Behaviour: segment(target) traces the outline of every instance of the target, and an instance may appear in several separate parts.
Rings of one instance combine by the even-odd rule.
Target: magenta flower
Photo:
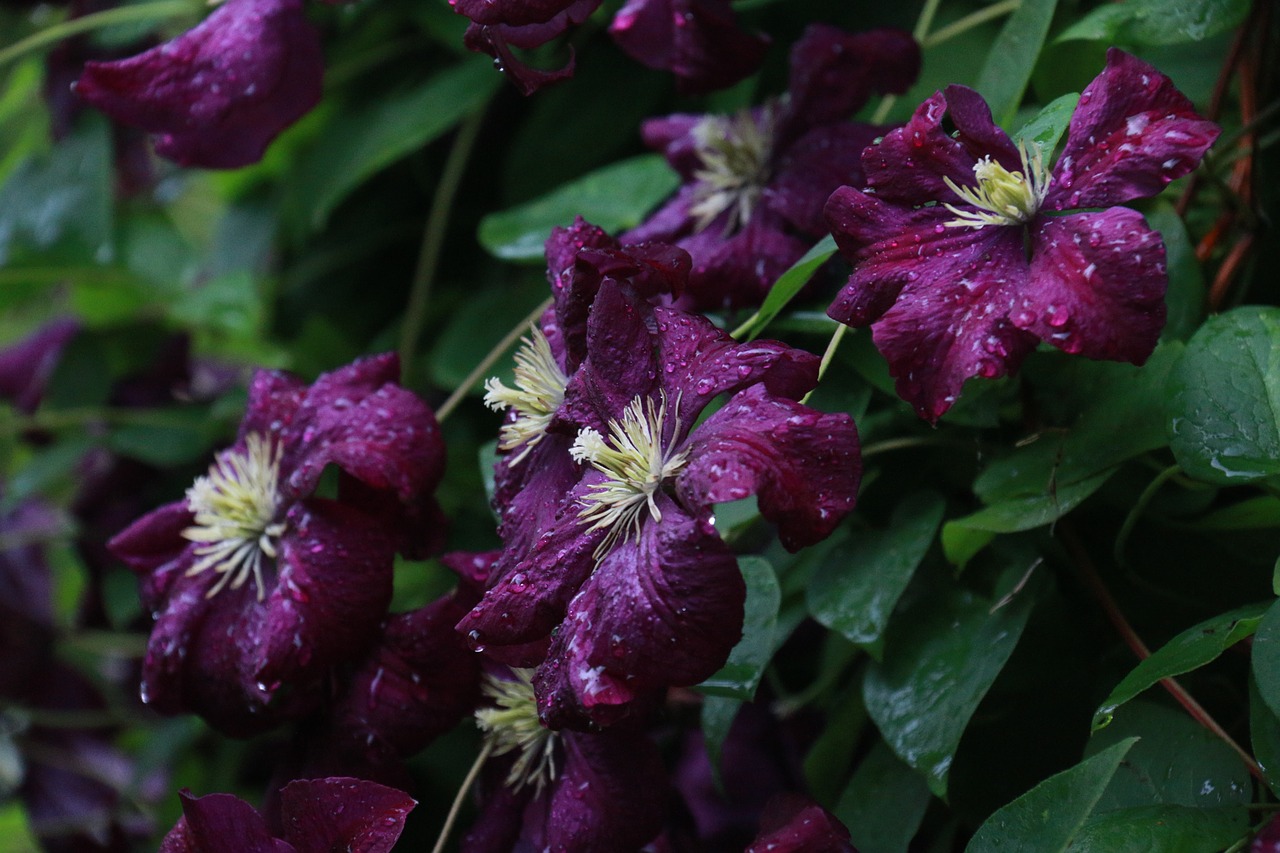
[[[647,146],[662,151],[685,182],[676,195],[639,227],[623,235],[624,242],[664,241],[688,250],[693,259],[688,301],[701,310],[758,305],[776,279],[826,231],[821,209],[829,194],[843,184],[862,184],[861,150],[885,129],[848,120],[876,92],[903,92],[914,80],[920,65],[919,48],[908,33],[884,30],[851,35],[826,25],[812,25],[792,48],[790,90],[784,99],[731,117],[678,114],[646,122],[642,132]]]
[[[317,703],[313,692],[332,666],[359,659],[373,641],[390,601],[394,552],[419,553],[432,528],[406,532],[435,515],[431,494],[442,472],[443,448],[433,414],[422,401],[396,384],[399,368],[393,354],[363,359],[319,378],[311,387],[284,373],[259,371],[250,386],[248,409],[235,442],[188,491],[185,499],[161,508],[138,520],[109,543],[112,551],[142,576],[142,599],[157,616],[143,667],[143,697],[163,712],[195,711],[228,733],[246,733],[307,712]],[[336,499],[313,496],[322,473],[331,464],[340,472]]]
[[[142,128],[156,135],[156,153],[184,166],[234,168],[257,162],[272,139],[317,104],[322,92],[323,61],[319,34],[305,18],[300,0],[228,0],[200,24],[180,37],[125,60],[87,63],[74,91],[115,120]]]
[[[858,853],[851,842],[848,829],[835,817],[820,806],[797,795],[780,795],[766,806],[761,822],[761,833],[744,853]]]
[[[325,853],[336,850],[350,850],[365,853],[389,853],[402,831],[405,818],[417,803],[399,790],[359,779],[334,777],[294,781],[281,790],[283,835],[273,836],[262,816],[247,803],[230,794],[212,794],[195,798],[185,791],[181,794],[183,815],[161,844],[160,853]]]
[[[744,587],[733,555],[715,532],[711,506],[757,494],[762,514],[778,526],[782,543],[793,550],[824,538],[853,506],[859,473],[856,433],[848,415],[824,415],[794,402],[816,383],[817,357],[770,341],[739,344],[704,318],[648,303],[635,288],[607,277],[600,282],[586,319],[584,359],[563,384],[563,398],[550,419],[551,429],[575,429],[568,451],[574,483],[535,529],[508,544],[486,596],[459,625],[475,646],[528,666],[538,663],[547,636],[551,647],[535,678],[544,720],[553,725],[611,722],[663,687],[697,683],[716,671],[740,636]],[[702,410],[721,393],[734,396],[695,430]]]
[[[528,50],[544,45],[586,20],[600,4],[601,0],[449,0],[455,11],[471,20],[464,36],[464,42],[468,49],[493,56],[496,67],[526,96],[546,85],[572,76],[576,65],[571,47],[567,63],[559,69],[546,71],[531,67],[515,54],[512,48]]]
[[[977,92],[955,85],[925,101],[909,122],[862,155],[869,189],[841,188],[829,200],[825,214],[843,253],[856,265],[852,277],[828,310],[833,319],[852,326],[872,325],[875,342],[888,361],[899,394],[925,418],[934,422],[953,404],[965,380],[973,376],[994,377],[1014,372],[1040,340],[1070,353],[1142,364],[1154,348],[1165,318],[1166,273],[1164,243],[1137,212],[1121,207],[1059,215],[1073,209],[1104,207],[1157,194],[1168,182],[1193,170],[1219,133],[1164,76],[1147,64],[1117,49],[1109,50],[1106,69],[1084,90],[1071,121],[1063,153],[1051,172],[1033,142],[1016,145],[993,123],[989,109]],[[958,133],[950,136],[941,124],[947,111]]]
[[[629,56],[650,68],[670,71],[675,77],[679,91],[686,94],[698,94],[726,87],[741,80],[756,70],[762,62],[770,42],[767,37],[746,32],[739,25],[728,0],[629,0],[616,14],[609,30],[614,40]]]

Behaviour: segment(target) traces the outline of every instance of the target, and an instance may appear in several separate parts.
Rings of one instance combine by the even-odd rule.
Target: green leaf
[[[1232,505],[1211,512],[1187,525],[1191,529],[1205,531],[1222,531],[1268,529],[1280,527],[1280,499],[1266,494],[1244,500]]]
[[[205,455],[220,433],[221,425],[209,416],[205,407],[152,410],[154,421],[131,424],[113,429],[108,435],[107,446],[117,453],[162,467],[174,466],[199,460]]]
[[[818,269],[836,253],[835,237],[828,235],[813,246],[774,283],[759,310],[741,327],[735,331],[735,337],[741,340],[750,340],[766,327],[810,280]]]
[[[935,537],[945,508],[943,499],[934,492],[920,492],[908,497],[895,511],[888,529],[884,531],[860,531],[829,555],[815,573],[806,592],[809,611],[819,623],[841,633],[852,642],[879,657],[882,649],[882,637],[891,613]]]
[[[1252,671],[1259,694],[1274,715],[1280,716],[1280,600],[1271,606],[1256,629],[1252,649]]]
[[[980,73],[975,87],[986,99],[998,124],[1005,124],[1017,110],[1044,42],[1057,5],[1057,0],[1023,0],[1016,11],[1011,15],[987,54],[987,59]]]
[[[723,745],[742,705],[741,701],[731,698],[716,696],[707,696],[703,702],[700,717],[701,728],[705,746],[714,778],[719,786],[721,774],[720,765]]]
[[[1253,750],[1253,754],[1261,769],[1272,794],[1280,796],[1280,718],[1269,708],[1258,690],[1255,677],[1249,680],[1249,703],[1250,707],[1249,722]]]
[[[764,670],[774,652],[774,642],[781,596],[775,572],[766,559],[748,556],[739,558],[739,567],[746,584],[747,591],[742,639],[732,650],[724,667],[697,687],[705,694],[749,701],[753,698]]]
[[[1168,305],[1168,317],[1162,336],[1164,340],[1186,340],[1199,328],[1203,320],[1206,291],[1202,267],[1196,256],[1183,220],[1169,203],[1163,202],[1146,213],[1147,224],[1160,234],[1165,245],[1166,265],[1169,280],[1166,301]]]
[[[1171,374],[1167,426],[1171,447],[1179,464],[1189,476],[1218,485],[1235,485],[1256,481],[1280,472],[1280,308],[1248,306],[1209,318],[1188,343],[1184,355]]]
[[[1015,141],[1033,143],[1038,146],[1046,162],[1050,162],[1059,140],[1066,131],[1079,99],[1078,93],[1069,93],[1059,97],[1047,105],[1014,134]]]
[[[983,823],[966,848],[966,853],[1062,853],[1080,836],[1084,825],[1120,764],[1137,739],[1129,739],[1045,780],[1028,792],[995,812]]]
[[[1249,0],[1130,0],[1126,2],[1101,5],[1058,36],[1057,41],[1086,40],[1149,46],[1180,44],[1207,39],[1232,29],[1240,24],[1248,13]]]
[[[464,118],[482,108],[502,81],[488,60],[470,59],[444,70],[418,86],[339,113],[302,160],[293,183],[297,191],[290,201],[317,228],[323,225],[331,211],[356,187],[370,176],[448,131]]]
[[[909,843],[919,828],[931,799],[930,791],[923,777],[898,759],[883,742],[877,742],[859,765],[833,811],[837,818],[850,830],[851,840],[859,853],[907,853]]]
[[[1234,808],[1205,809],[1173,805],[1150,805],[1109,811],[1092,816],[1072,842],[1071,853],[1217,853],[1241,838],[1247,828],[1247,815]]]
[[[1030,613],[1031,595],[1021,595],[1005,606],[992,611],[991,601],[943,581],[931,595],[912,604],[889,628],[883,663],[871,663],[864,682],[864,702],[887,743],[907,764],[924,774],[932,792],[945,797],[949,767],[968,722],[1015,647]]]
[[[1117,708],[1165,678],[1173,677],[1196,669],[1214,660],[1229,648],[1255,632],[1268,605],[1263,603],[1245,606],[1202,622],[1181,633],[1140,663],[1120,683],[1099,707],[1094,716],[1093,727],[1095,731],[1110,724]]]
[[[478,232],[479,242],[496,257],[508,260],[543,262],[545,241],[554,227],[571,225],[577,215],[609,232],[627,229],[638,225],[652,208],[673,192],[680,183],[679,177],[660,155],[640,155],[592,172],[544,196],[514,208],[488,215],[481,221]]]

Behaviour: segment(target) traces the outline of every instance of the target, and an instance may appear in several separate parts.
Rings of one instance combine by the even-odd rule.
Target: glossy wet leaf
[[[991,47],[974,88],[987,99],[996,122],[1003,125],[1011,118],[1021,101],[1036,61],[1042,48],[1057,6],[1057,0],[1024,0],[1009,18]]]
[[[1261,697],[1274,714],[1280,717],[1280,602],[1276,602],[1266,612],[1256,630],[1252,648],[1252,668],[1256,686]]]
[[[1058,36],[1058,41],[1079,39],[1142,45],[1171,45],[1203,40],[1227,31],[1238,25],[1248,13],[1249,0],[1128,0],[1098,7]]]
[[[1073,853],[1188,853],[1217,853],[1241,838],[1247,826],[1247,820],[1242,826],[1242,810],[1228,808],[1204,809],[1173,805],[1152,805],[1115,810],[1093,815],[1074,839],[1070,848]]]
[[[859,764],[833,811],[850,831],[852,841],[859,853],[906,853],[909,843],[919,829],[932,796],[923,777],[904,763],[882,742],[877,742]]]
[[[1050,777],[993,814],[983,823],[966,848],[966,853],[1063,853],[1081,836],[1085,824],[1121,762],[1137,740],[1129,739],[1113,746],[1069,769]]]
[[[1110,724],[1117,708],[1162,680],[1194,670],[1214,660],[1233,645],[1250,636],[1255,632],[1269,604],[1263,603],[1240,608],[1199,623],[1176,636],[1133,669],[1102,703],[1095,714],[1093,724],[1095,730]]]
[[[1249,724],[1251,735],[1252,753],[1263,771],[1267,784],[1273,794],[1280,796],[1280,718],[1270,708],[1262,698],[1258,690],[1255,679],[1251,678],[1249,685]]]
[[[749,340],[759,334],[786,306],[809,281],[818,269],[836,253],[835,237],[828,235],[814,245],[775,282],[757,313],[738,331],[739,340]]]
[[[907,498],[895,511],[888,529],[858,531],[830,554],[817,569],[807,590],[809,611],[818,622],[844,635],[849,641],[869,650],[878,657],[882,648],[882,637],[894,608],[935,537],[945,508],[941,496],[931,492],[919,492]]]
[[[703,700],[700,718],[704,742],[714,778],[718,781],[721,776],[720,762],[724,743],[743,702],[728,697],[709,695]]]
[[[1079,100],[1078,93],[1069,93],[1058,97],[1047,105],[1014,134],[1015,141],[1023,141],[1037,144],[1047,164],[1052,161],[1052,155],[1060,139],[1067,129],[1072,115]]]
[[[753,698],[763,672],[773,653],[778,614],[781,596],[776,576],[768,561],[757,557],[740,557],[738,561],[747,589],[744,611],[743,637],[732,650],[724,667],[697,687],[705,694],[749,701]]]

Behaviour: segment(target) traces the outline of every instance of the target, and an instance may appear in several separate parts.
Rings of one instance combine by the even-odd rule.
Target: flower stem
[[[917,36],[924,49],[934,47],[960,35],[975,27],[994,19],[1016,11],[1021,4],[1021,0],[1003,0],[970,14],[938,30],[927,37]]]
[[[508,332],[506,336],[480,361],[436,412],[437,422],[443,422],[469,392],[476,382],[490,370],[495,362],[518,341],[521,336],[526,333],[531,323],[535,323],[552,302],[549,297],[537,306]]]
[[[413,277],[401,335],[399,351],[402,375],[407,378],[423,327],[431,291],[437,270],[453,202],[484,119],[485,110],[481,108],[463,120],[456,135],[438,183],[424,229],[421,249]]]
[[[923,43],[929,31],[937,11],[941,4],[941,0],[926,0],[913,31],[913,38],[918,42]]]
[[[844,336],[851,328],[843,324],[839,324],[828,344],[820,362],[818,374],[818,382],[820,383]],[[801,401],[802,404],[806,402],[814,391],[810,391]]]
[[[193,13],[200,7],[189,0],[157,0],[157,2],[124,6],[86,15],[62,22],[33,34],[0,51],[0,67],[28,54],[67,38],[83,33],[120,24],[175,18]]]
[[[456,821],[463,802],[491,751],[491,744],[485,743],[463,781],[449,811],[432,853],[441,853]]]
[[[1117,565],[1125,566],[1124,552],[1127,541],[1137,521],[1161,487],[1169,480],[1182,472],[1181,467],[1176,464],[1161,471],[1142,492],[1137,501],[1126,517],[1117,535],[1113,551],[1113,555]]]

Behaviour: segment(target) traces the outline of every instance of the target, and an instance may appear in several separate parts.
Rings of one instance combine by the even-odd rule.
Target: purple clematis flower
[[[550,42],[584,21],[599,7],[601,0],[449,0],[455,11],[471,21],[463,38],[468,49],[493,56],[495,64],[523,94],[529,95],[546,85],[571,77],[574,73],[575,61],[571,47],[568,62],[560,69],[549,71],[539,70],[523,62],[511,48],[530,50]]]
[[[188,491],[186,498],[142,517],[108,543],[115,554],[142,575],[142,599],[157,616],[144,662],[142,686],[145,699],[164,712],[195,711],[219,728],[236,735],[311,711],[318,699],[311,694],[332,666],[358,660],[375,639],[391,597],[394,552],[421,553],[434,530],[422,520],[436,517],[430,496],[442,472],[443,448],[433,414],[421,400],[396,384],[399,368],[394,354],[367,358],[321,377],[310,387],[286,373],[258,371],[250,386],[248,409],[235,442]],[[313,496],[322,473],[331,464],[339,470],[337,498]]]
[[[274,837],[262,816],[247,803],[230,794],[212,794],[195,798],[185,791],[181,794],[183,815],[161,844],[160,853],[327,853],[334,850],[351,850],[363,853],[389,853],[402,831],[405,819],[417,802],[400,791],[355,778],[334,777],[292,781],[281,790],[283,836]]]
[[[623,235],[624,242],[662,241],[683,247],[694,258],[688,301],[702,311],[758,305],[779,275],[802,256],[816,238],[826,233],[821,207],[831,192],[842,185],[863,183],[860,150],[885,131],[882,127],[847,121],[876,92],[903,92],[914,80],[920,65],[920,50],[909,34],[888,29],[850,35],[827,25],[811,25],[791,51],[791,83],[786,98],[730,117],[678,114],[646,122],[642,132],[647,146],[661,151],[685,182],[676,195],[639,227]]]
[[[554,628],[549,651],[535,678],[545,720],[554,725],[612,722],[666,686],[695,684],[718,669],[740,636],[744,587],[733,555],[715,533],[711,506],[757,494],[762,514],[778,525],[782,543],[793,550],[824,538],[853,506],[859,475],[856,433],[848,415],[824,415],[794,402],[816,383],[817,357],[774,342],[739,344],[704,318],[648,302],[633,281],[599,278],[582,331],[583,354],[571,374],[555,379],[563,397],[546,417],[546,438],[531,452],[566,453],[550,436],[573,432],[557,481],[571,484],[533,524],[507,517],[522,511],[513,500],[503,520],[521,533],[510,538],[485,597],[458,626],[475,645],[523,667],[538,664]],[[694,425],[707,404],[721,394],[734,396],[695,430]],[[570,310],[557,313],[566,351],[572,351]]]
[[[744,853],[858,853],[851,842],[848,829],[835,817],[817,804],[796,795],[782,795],[774,799],[765,809],[761,822],[761,833]]]
[[[770,43],[769,37],[748,33],[739,26],[728,0],[629,0],[616,14],[609,30],[614,40],[629,56],[648,67],[672,72],[676,79],[678,91],[685,94],[699,94],[730,86],[755,71],[761,64]]]
[[[825,213],[842,251],[856,265],[852,277],[828,310],[833,319],[852,326],[873,325],[873,339],[887,359],[899,393],[922,417],[935,422],[952,404],[969,376],[994,377],[1014,372],[1039,341],[1092,358],[1142,363],[1154,348],[1165,319],[1166,273],[1164,243],[1136,211],[1113,205],[1156,194],[1172,180],[1193,170],[1220,130],[1199,116],[1169,79],[1144,62],[1114,48],[1108,52],[1106,69],[1082,92],[1061,157],[1051,172],[1033,142],[1016,144],[992,122],[990,110],[977,92],[955,85],[925,101],[906,125],[863,153],[868,189],[841,188],[830,198]],[[947,112],[958,133],[949,135],[941,123]],[[1058,215],[1081,207],[1107,209]]]
[[[257,162],[272,139],[317,104],[322,92],[323,59],[319,34],[305,18],[300,0],[228,0],[199,25],[176,39],[124,60],[88,63],[74,89],[82,98],[120,122],[141,127],[156,136],[156,153],[184,166],[234,168]]]

